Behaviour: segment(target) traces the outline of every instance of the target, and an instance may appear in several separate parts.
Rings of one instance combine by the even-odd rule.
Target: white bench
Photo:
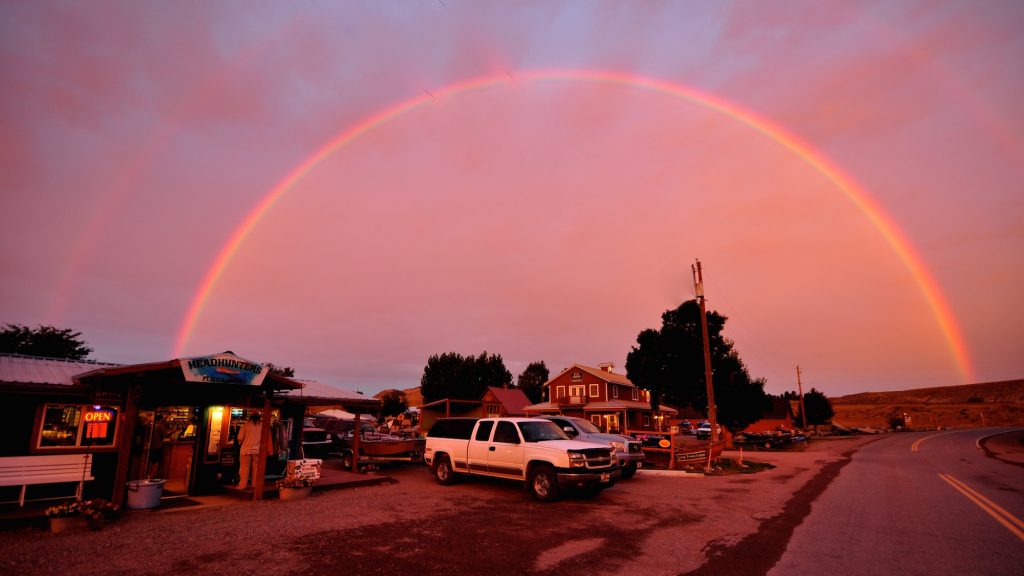
[[[0,457],[0,486],[21,486],[21,493],[18,501],[20,506],[24,506],[27,485],[33,485],[77,482],[75,497],[81,501],[84,482],[94,480],[92,473],[92,454],[68,454],[66,455],[47,455]]]

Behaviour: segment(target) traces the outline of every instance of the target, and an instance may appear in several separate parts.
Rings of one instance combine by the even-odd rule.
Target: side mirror
[[[577,435],[578,435],[575,429],[571,426],[566,426],[562,429],[571,436],[573,437]]]

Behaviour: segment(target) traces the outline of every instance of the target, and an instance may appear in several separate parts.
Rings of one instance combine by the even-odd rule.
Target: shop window
[[[590,384],[589,387],[589,396],[592,397],[597,397],[599,393],[599,388],[598,384]]]
[[[104,446],[111,447],[115,445],[115,435],[118,418],[118,409],[113,407],[94,405],[49,404],[44,407],[43,420],[37,445],[40,448],[70,448]]]

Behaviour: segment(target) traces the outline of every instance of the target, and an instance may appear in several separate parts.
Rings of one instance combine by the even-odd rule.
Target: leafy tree
[[[385,390],[380,396],[381,404],[381,416],[385,417],[402,415],[407,411],[408,407],[407,399],[405,393],[400,390]]]
[[[511,382],[512,376],[505,366],[500,355],[489,354],[485,351],[476,357],[472,355],[465,357],[455,352],[434,355],[429,358],[421,380],[421,391],[425,403],[447,398],[476,400],[480,398],[488,386],[502,386]]]
[[[85,360],[93,351],[81,337],[82,333],[68,329],[59,329],[52,326],[40,326],[34,329],[15,324],[7,324],[0,334],[0,352],[5,353],[30,355],[42,357],[78,360]]]
[[[812,387],[810,391],[804,394],[804,399],[803,403],[806,414],[806,419],[807,423],[815,426],[815,430],[817,430],[817,426],[829,422],[835,414],[835,412],[830,402],[826,396]]]
[[[293,378],[295,376],[295,372],[293,368],[289,367],[275,365],[274,363],[268,362],[266,365],[270,373],[289,378]]]
[[[681,408],[691,407],[699,411],[707,411],[708,403],[704,361],[704,351],[699,304],[694,299],[662,314],[661,330],[647,329],[639,333],[636,344],[628,355],[626,364],[627,376],[634,384],[651,391],[652,407],[656,408],[662,402]],[[752,379],[745,365],[733,347],[733,342],[721,335],[727,318],[710,310],[707,314],[708,333],[712,367],[712,380],[719,423],[733,431],[740,430],[761,417],[771,404],[764,390],[765,379]]]
[[[517,385],[533,403],[538,403],[542,401],[543,391],[543,385],[550,379],[550,374],[548,369],[543,361],[530,363],[518,377],[517,381]]]

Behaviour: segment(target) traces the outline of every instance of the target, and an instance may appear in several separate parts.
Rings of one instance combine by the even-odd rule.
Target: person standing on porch
[[[253,412],[248,420],[239,430],[237,438],[239,449],[240,468],[239,472],[240,478],[237,488],[241,490],[247,489],[250,485],[250,472],[255,473],[256,467],[255,463],[260,451],[260,445],[262,430],[260,420],[262,415],[258,412]]]

